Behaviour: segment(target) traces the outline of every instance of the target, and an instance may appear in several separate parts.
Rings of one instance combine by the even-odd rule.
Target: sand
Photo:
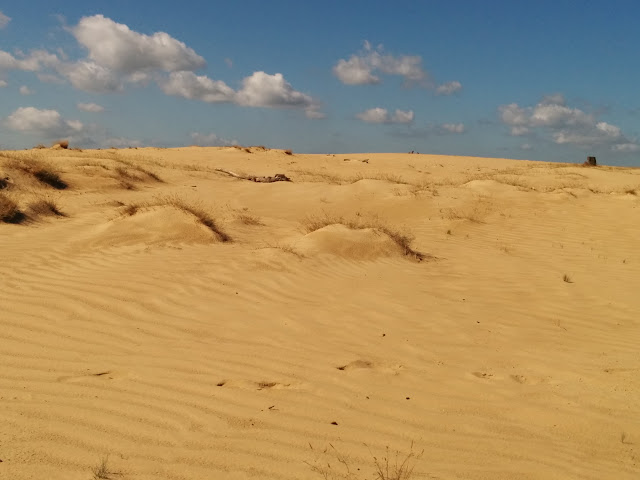
[[[9,480],[110,478],[130,480],[375,478],[375,459],[410,456],[414,479],[640,479],[640,169],[600,167],[496,159],[408,154],[287,155],[283,150],[190,147],[177,149],[73,150],[50,149],[0,153],[0,177],[9,177],[0,193],[25,214],[0,225],[0,478]],[[262,184],[224,176],[216,167],[253,175],[287,174],[294,181]],[[57,173],[68,188],[55,189],[34,176],[43,169]],[[32,204],[40,200],[52,201],[62,216]]]

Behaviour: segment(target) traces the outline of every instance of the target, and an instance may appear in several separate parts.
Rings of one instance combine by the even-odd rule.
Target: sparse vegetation
[[[284,153],[287,155],[293,155],[293,153],[291,149],[287,149],[283,151],[285,152]]]
[[[61,211],[56,201],[50,198],[42,198],[29,204],[29,210],[35,215],[53,216],[57,216],[66,217],[67,215]]]
[[[573,282],[570,277],[566,274],[563,277],[563,281],[566,283],[573,283]]]
[[[257,217],[248,213],[244,212],[237,215],[237,219],[246,225],[257,226],[261,226],[265,224]]]
[[[114,478],[114,476],[119,475],[119,474],[110,470],[108,464],[108,455],[101,459],[99,464],[92,468],[91,470],[93,474],[93,480],[110,480]]]
[[[369,477],[360,472],[364,469],[352,467],[350,459],[341,453],[331,444],[322,451],[315,450],[310,443],[309,445],[315,457],[314,462],[304,462],[310,467],[312,472],[316,473],[326,480],[363,480]],[[373,480],[409,480],[413,477],[416,464],[421,459],[424,452],[416,453],[412,442],[409,453],[401,454],[398,450],[393,455],[387,445],[385,455],[379,458],[372,454],[373,464]]]
[[[68,140],[60,140],[55,142],[54,142],[52,146],[56,146],[57,144],[60,148],[64,149],[68,149],[69,145],[69,144]]]
[[[47,148],[46,146],[42,144],[39,144],[35,146],[34,149],[43,149]]]
[[[18,224],[26,220],[26,215],[21,211],[16,203],[10,198],[6,195],[0,192],[0,221],[4,223]]]
[[[396,230],[384,224],[378,220],[372,221],[366,221],[356,214],[356,220],[351,220],[340,217],[334,217],[327,215],[322,216],[309,217],[305,220],[304,227],[310,233],[330,225],[337,224],[342,224],[353,230],[372,228],[386,235],[402,249],[404,255],[419,261],[425,259],[426,255],[413,249],[411,246],[413,239],[411,235]]]
[[[121,211],[122,215],[127,216],[133,216],[141,210],[157,207],[168,206],[178,209],[196,218],[197,221],[213,232],[220,241],[225,242],[232,242],[231,237],[218,226],[212,216],[199,204],[188,204],[183,200],[176,196],[159,197],[156,201],[142,204],[131,204],[124,207]]]
[[[56,189],[61,190],[68,188],[68,184],[64,181],[61,178],[57,173],[45,167],[46,168],[41,168],[34,172],[33,171],[33,176],[41,182],[50,186]]]

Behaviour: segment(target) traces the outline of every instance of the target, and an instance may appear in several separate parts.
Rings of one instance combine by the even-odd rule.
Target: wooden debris
[[[225,173],[233,177],[247,180],[259,183],[272,183],[282,181],[291,182],[291,179],[284,174],[279,173],[272,176],[263,176],[241,175],[234,172],[218,168],[214,170]]]

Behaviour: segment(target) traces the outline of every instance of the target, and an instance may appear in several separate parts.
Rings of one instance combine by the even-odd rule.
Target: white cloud
[[[104,111],[104,107],[100,105],[93,103],[77,103],[77,108],[82,111],[88,112],[97,113]]]
[[[132,139],[121,137],[110,137],[96,142],[104,148],[119,148],[138,147],[142,147],[144,143],[139,140]]]
[[[180,72],[172,72],[168,79],[160,82],[160,86],[164,93],[168,95],[178,96],[190,99],[194,99],[210,103],[232,102],[235,94],[234,90],[221,81],[216,81],[212,80],[206,76],[198,76],[192,72],[188,71],[182,71]]]
[[[4,12],[0,11],[0,29],[2,29],[7,26],[11,19],[11,18],[4,14],[2,13]]]
[[[499,113],[504,124],[510,127],[511,135],[516,136],[526,135],[537,130],[547,133],[556,144],[569,144],[584,147],[592,147],[605,146],[616,152],[630,152],[640,148],[637,142],[626,138],[619,127],[597,119],[595,115],[576,108],[572,108],[566,105],[566,101],[560,93],[543,97],[539,103],[530,107],[521,107],[515,103],[499,106]]]
[[[379,124],[388,124],[392,123],[399,124],[408,124],[413,122],[414,118],[414,112],[410,110],[408,111],[404,111],[397,109],[391,116],[388,110],[380,107],[375,107],[355,115],[357,118],[366,123]]]
[[[17,58],[8,52],[0,50],[0,70],[9,71],[7,70],[38,71],[45,67],[50,67],[56,65],[59,60],[55,54],[51,54],[43,50],[34,50],[28,55],[20,54]]]
[[[427,85],[429,75],[422,67],[422,57],[403,55],[397,57],[383,52],[383,47],[379,46],[374,49],[369,42],[364,41],[364,51],[357,55],[352,55],[348,60],[340,59],[334,67],[333,72],[343,84],[356,85],[375,84],[380,82],[380,78],[373,73],[377,71],[390,75],[402,76],[406,82],[412,84],[416,83]]]
[[[617,144],[612,147],[613,151],[620,152],[636,152],[640,151],[640,145],[636,143],[619,143],[621,144]]]
[[[455,134],[461,134],[465,132],[465,127],[463,123],[445,123],[439,126],[441,128],[443,132]]]
[[[159,70],[170,72],[186,70],[193,70],[204,67],[207,62],[193,50],[180,41],[163,32],[157,32],[151,35],[146,35],[133,31],[126,25],[118,23],[101,15],[95,15],[90,17],[83,17],[71,31],[79,43],[89,50],[89,59],[104,67],[120,72],[131,73],[138,71]]]
[[[372,108],[360,113],[356,114],[356,117],[364,122],[369,123],[386,123],[389,119],[389,115],[387,110],[383,108],[378,107]]]
[[[48,137],[61,137],[79,133],[84,129],[83,124],[79,121],[63,119],[59,112],[55,110],[38,109],[33,107],[20,107],[7,117],[5,123],[8,128],[15,131],[28,133],[32,133]]]
[[[523,144],[519,147],[523,150],[528,151],[533,149],[532,145],[525,143],[526,144]]]
[[[30,95],[35,93],[35,92],[25,85],[22,85],[19,89],[19,93],[22,95]]]
[[[0,79],[0,88],[3,88],[8,86],[8,83],[5,81]]]
[[[237,92],[236,101],[239,105],[258,107],[311,107],[315,102],[310,96],[298,91],[294,90],[290,83],[285,80],[282,74],[278,73],[270,75],[262,71],[258,71],[243,79],[241,89]]]
[[[349,60],[340,59],[333,69],[334,73],[343,84],[350,85],[357,85],[376,84],[380,82],[380,80],[378,76],[372,74],[373,66],[364,58],[352,55]]]
[[[451,95],[461,90],[463,85],[458,81],[452,81],[439,85],[436,89],[436,93],[439,95]]]
[[[116,73],[109,69],[94,62],[86,61],[82,60],[77,62],[61,64],[57,69],[59,73],[69,80],[74,87],[80,90],[95,93],[110,93],[122,91],[123,87],[122,79]]]
[[[255,72],[250,76],[243,79],[241,88],[236,92],[222,81],[215,81],[204,75],[200,76],[188,71],[171,72],[168,79],[159,81],[160,88],[167,94],[212,103],[234,103],[240,106],[274,108],[299,108],[304,109],[308,118],[323,118],[323,114],[319,110],[319,103],[310,96],[296,90],[284,78],[282,74],[278,73],[271,75],[261,71]]]
[[[195,145],[202,146],[229,146],[238,144],[237,140],[229,140],[222,138],[218,137],[215,133],[205,134],[200,133],[196,132],[192,132],[190,135]]]

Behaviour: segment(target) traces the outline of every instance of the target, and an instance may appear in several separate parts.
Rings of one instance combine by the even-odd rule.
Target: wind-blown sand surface
[[[84,480],[107,454],[106,477],[129,480],[374,478],[374,455],[380,460],[387,452],[418,453],[412,478],[465,479],[640,479],[640,169],[596,167],[495,159],[400,154],[286,155],[281,149],[193,148],[72,151],[51,149],[0,153],[1,193],[21,210],[0,226],[0,479]],[[294,181],[264,184],[229,177],[215,168],[256,175],[286,174]],[[69,188],[57,190],[35,177],[42,169],[57,172]],[[51,200],[66,217],[54,214],[37,199]],[[346,477],[336,455],[348,463],[354,477]],[[209,228],[195,218],[199,211],[209,215]]]

